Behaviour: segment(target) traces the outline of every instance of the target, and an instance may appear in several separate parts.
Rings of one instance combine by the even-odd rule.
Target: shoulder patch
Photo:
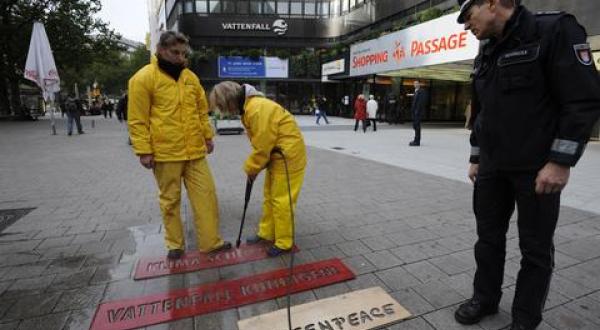
[[[579,44],[573,45],[576,57],[579,62],[584,65],[589,66],[593,64],[593,57],[590,46],[588,43],[584,43],[586,44]]]
[[[554,15],[558,15],[563,13],[563,11],[539,11],[535,13],[539,16]]]

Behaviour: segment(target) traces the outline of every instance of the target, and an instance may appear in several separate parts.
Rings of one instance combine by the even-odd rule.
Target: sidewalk
[[[510,307],[520,257],[514,224],[509,233],[504,295],[499,315],[468,327],[458,325],[451,316],[458,304],[470,296],[474,264],[472,247],[475,239],[474,217],[471,211],[471,187],[464,178],[468,148],[466,133],[459,129],[424,128],[422,148],[410,149],[407,145],[413,132],[408,126],[383,127],[376,133],[352,132],[354,120],[331,118],[332,125],[314,126],[314,117],[300,117],[308,148],[309,164],[296,215],[299,252],[295,262],[302,263],[339,256],[356,274],[355,280],[294,295],[293,302],[297,304],[373,286],[381,286],[413,314],[413,318],[388,328],[394,330],[502,329],[510,323]],[[246,264],[140,281],[133,281],[132,271],[139,256],[163,254],[162,227],[154,180],[150,172],[141,168],[128,146],[125,128],[116,121],[95,117],[95,128],[91,128],[91,118],[84,117],[85,135],[67,137],[60,120],[57,137],[49,135],[49,121],[0,123],[0,209],[36,208],[0,233],[0,329],[88,329],[96,307],[101,302],[129,298],[259,273],[285,266],[286,258],[266,260]],[[590,212],[570,207],[563,207],[556,237],[556,270],[545,313],[545,321],[539,330],[600,329],[600,212]],[[235,241],[242,211],[245,178],[240,169],[249,146],[245,136],[216,136],[216,151],[209,159],[218,190],[223,237]],[[236,330],[236,321],[285,307],[285,299],[277,299],[220,312],[153,326],[146,329],[197,329]],[[593,197],[583,190],[587,183],[592,194],[597,194],[598,173],[591,170],[600,162],[598,145],[591,145],[575,172],[566,198],[590,208]],[[258,221],[262,191],[262,174],[255,186],[247,217],[246,234],[250,234]],[[186,232],[189,249],[195,247],[192,230],[188,225]],[[185,201],[182,214],[190,222],[191,210]],[[589,170],[591,174],[585,179],[579,177]]]

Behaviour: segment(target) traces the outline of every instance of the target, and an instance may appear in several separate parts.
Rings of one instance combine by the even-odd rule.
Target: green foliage
[[[421,23],[440,17],[443,15],[443,11],[440,9],[436,7],[432,7],[417,13],[417,20],[420,24]]]
[[[119,50],[118,41],[121,37],[108,28],[107,24],[93,16],[101,10],[101,0],[1,0],[0,5],[0,58],[4,59],[0,63],[0,109],[6,111],[9,106],[8,95],[12,95],[12,108],[18,108],[18,86],[18,81],[22,79],[22,71],[24,67],[31,37],[32,26],[34,21],[39,21],[43,23],[47,32],[59,74],[64,85],[71,85],[79,80],[82,71],[99,58],[119,61],[110,55]],[[108,62],[107,65],[113,65],[117,62]]]

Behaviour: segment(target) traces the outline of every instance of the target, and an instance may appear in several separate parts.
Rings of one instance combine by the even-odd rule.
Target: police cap
[[[473,4],[474,4],[475,0],[458,0],[458,4],[460,7],[460,13],[457,19],[457,23],[463,24],[465,23],[464,16]]]

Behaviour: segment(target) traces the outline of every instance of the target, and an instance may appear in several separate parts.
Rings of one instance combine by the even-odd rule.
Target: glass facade
[[[332,17],[346,14],[353,9],[373,0],[178,0],[167,0],[167,16],[170,16],[172,8],[176,2],[183,4],[183,9],[185,13],[192,13],[194,12],[202,14],[210,13],[217,14],[261,15],[271,15],[290,16],[297,17],[304,16],[312,18],[319,17]]]

